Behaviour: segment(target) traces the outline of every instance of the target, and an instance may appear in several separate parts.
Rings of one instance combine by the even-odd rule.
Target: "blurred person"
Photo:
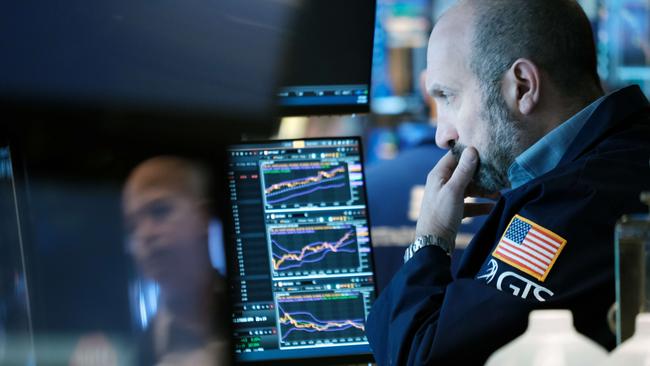
[[[145,333],[137,361],[137,365],[216,365],[227,364],[230,357],[228,311],[225,280],[211,265],[208,242],[208,230],[212,212],[212,179],[207,168],[196,162],[173,156],[158,156],[145,161],[136,167],[127,179],[123,192],[123,210],[128,234],[129,248],[140,271],[159,285],[160,293],[158,311]]]
[[[616,342],[607,325],[607,313],[614,301],[614,224],[622,214],[645,211],[639,200],[639,193],[650,186],[650,105],[638,87],[633,85],[604,96],[596,70],[595,46],[589,20],[574,0],[461,0],[440,18],[429,39],[426,85],[437,104],[437,146],[450,150],[429,173],[413,242],[405,252],[403,266],[375,303],[367,321],[367,335],[379,365],[482,365],[490,354],[525,331],[529,311],[540,308],[560,308],[572,310],[576,329],[611,350]],[[455,277],[450,270],[450,258],[462,217],[491,212],[465,251]],[[466,196],[478,195],[499,198],[495,205],[463,203]]]

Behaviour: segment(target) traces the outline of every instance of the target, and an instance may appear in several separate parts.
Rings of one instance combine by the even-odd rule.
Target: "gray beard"
[[[520,123],[512,118],[500,94],[496,93],[485,95],[491,93],[484,93],[485,99],[484,103],[487,107],[482,109],[481,116],[488,124],[488,140],[486,146],[477,149],[479,153],[479,163],[471,183],[472,189],[483,194],[494,193],[509,187],[508,170],[510,166],[521,151],[521,134]],[[459,159],[462,152],[467,146],[456,143],[451,150],[455,157]]]

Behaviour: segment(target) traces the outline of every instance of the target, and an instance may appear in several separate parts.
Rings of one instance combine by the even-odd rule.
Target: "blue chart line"
[[[345,176],[338,175],[332,178],[324,179],[320,181],[308,183],[303,185],[286,188],[282,190],[273,192],[266,195],[268,197],[272,197],[284,193],[305,188],[330,182],[345,179]],[[299,179],[283,183],[293,183],[297,181],[304,180],[303,178]]]
[[[262,168],[265,184],[264,193],[267,205],[283,204],[316,204],[330,202],[348,202],[351,198],[351,193],[349,189],[349,179],[347,165],[338,165],[333,168],[329,165],[318,162],[304,162],[300,163],[275,164],[267,165]]]
[[[345,179],[345,176],[337,176],[337,177],[301,186],[298,186],[286,189],[282,191],[278,191],[267,195],[267,204],[275,204],[289,200],[298,197],[310,194],[320,190],[343,188],[347,184],[343,183],[330,185],[323,185],[323,183],[339,180]],[[295,190],[303,189],[312,186],[316,186],[308,190],[298,192],[278,199],[272,200],[268,200],[268,198],[273,196]]]
[[[289,251],[274,240],[272,240],[272,243],[279,248],[287,253],[282,256],[274,253],[273,257],[278,259],[273,263],[278,263],[276,270],[284,270],[301,267],[306,263],[316,263],[322,261],[328,253],[334,252],[345,253],[356,253],[356,249],[345,249],[344,247],[356,242],[356,240],[349,240],[338,245],[337,249],[335,250],[331,248],[322,246],[326,242],[316,242],[311,244],[301,251]],[[281,261],[283,262],[289,259],[293,259],[299,263],[285,266],[281,266]]]
[[[271,233],[272,237],[271,241],[274,247],[280,251],[273,250],[273,264],[274,270],[279,271],[299,268],[309,264],[322,263],[319,267],[333,269],[340,267],[328,262],[328,254],[334,257],[338,253],[347,253],[352,254],[357,253],[357,247],[351,248],[349,247],[357,242],[354,230],[347,231],[344,235],[335,242],[321,241],[310,242],[298,250],[292,250],[281,244],[272,236],[282,236],[287,241],[296,242],[299,238],[303,239],[305,234],[310,235],[320,235],[332,233],[339,233],[343,230],[312,230],[314,229],[291,234],[283,233]],[[356,264],[348,259],[343,267],[356,267]],[[355,256],[352,260],[357,261]]]
[[[282,339],[284,341],[294,332],[317,333],[322,333],[341,332],[350,329],[356,329],[363,332],[365,329],[363,318],[355,319],[327,320],[320,320],[310,312],[302,311],[286,312],[279,304],[278,307],[282,314],[280,320],[281,324],[291,328],[283,332]]]

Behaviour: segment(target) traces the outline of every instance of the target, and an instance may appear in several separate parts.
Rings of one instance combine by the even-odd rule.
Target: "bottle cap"
[[[528,330],[535,333],[559,333],[574,332],[572,314],[570,310],[534,310],[529,315],[529,321]]]
[[[636,318],[635,325],[635,332],[634,336],[650,337],[650,313],[639,313]]]

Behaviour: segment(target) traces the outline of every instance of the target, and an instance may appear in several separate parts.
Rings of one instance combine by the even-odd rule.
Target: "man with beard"
[[[596,71],[595,47],[589,21],[577,3],[571,0],[462,0],[441,17],[432,32],[428,47],[427,90],[436,99],[438,110],[437,145],[450,150],[429,174],[414,242],[406,249],[403,266],[376,302],[368,318],[367,334],[378,364],[412,365],[483,364],[492,352],[525,331],[529,311],[540,308],[572,309],[576,329],[611,350],[615,340],[607,324],[607,313],[614,302],[614,224],[621,214],[645,210],[638,199],[641,191],[650,188],[650,106],[638,87],[627,87],[604,96]],[[462,217],[489,212],[489,217],[465,251],[458,272],[452,277],[449,258]],[[464,197],[475,195],[496,197],[502,192],[494,206],[464,204]]]

